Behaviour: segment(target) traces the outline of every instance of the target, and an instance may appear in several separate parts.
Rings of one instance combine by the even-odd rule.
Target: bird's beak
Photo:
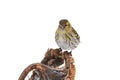
[[[65,27],[65,25],[59,25],[61,29],[64,29]]]

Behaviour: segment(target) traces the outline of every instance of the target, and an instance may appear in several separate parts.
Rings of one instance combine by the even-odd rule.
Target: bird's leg
[[[72,53],[72,50],[69,52]]]
[[[68,51],[66,52],[69,53],[72,57],[72,50]]]
[[[72,57],[72,50],[69,52]]]
[[[61,48],[57,48],[61,51],[63,50]]]

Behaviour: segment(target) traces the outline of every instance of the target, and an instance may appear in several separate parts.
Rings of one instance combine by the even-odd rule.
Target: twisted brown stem
[[[25,69],[21,74],[18,80],[24,80],[26,76],[27,76],[29,72],[33,70],[33,72],[30,78],[28,79],[31,80],[74,80],[75,74],[75,69],[74,60],[70,52],[64,51],[66,52],[62,52],[62,50],[60,49],[48,49],[45,55],[45,56],[41,62],[42,63],[34,63],[30,65],[26,68]],[[59,66],[63,64],[65,61],[65,65],[61,68]]]

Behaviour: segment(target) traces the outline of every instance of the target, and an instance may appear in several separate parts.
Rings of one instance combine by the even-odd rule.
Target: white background
[[[120,4],[119,0],[40,0],[1,0],[0,3],[0,79],[3,80],[17,80],[21,73],[24,69],[26,67],[30,64],[36,62],[40,62],[48,48],[58,48],[58,47],[55,42],[54,37],[55,32],[58,26],[58,23],[60,19],[64,19],[65,18],[69,20],[74,28],[75,28],[80,35],[81,37],[81,42],[78,47],[74,50],[73,51],[73,56],[75,59],[75,64],[77,69],[76,74],[76,79],[74,80],[120,80]]]

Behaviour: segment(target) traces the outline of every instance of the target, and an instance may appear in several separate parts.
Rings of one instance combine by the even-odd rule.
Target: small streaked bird
[[[67,19],[63,19],[59,21],[59,25],[56,31],[55,36],[55,40],[58,46],[62,49],[67,50],[71,50],[71,51],[75,48],[77,47],[80,42],[80,37],[73,27],[72,27],[70,23]]]

